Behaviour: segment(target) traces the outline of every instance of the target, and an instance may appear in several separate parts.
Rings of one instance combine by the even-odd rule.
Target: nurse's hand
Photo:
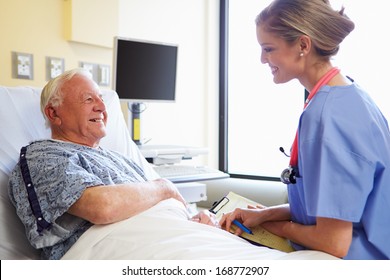
[[[265,212],[266,207],[261,205],[257,206],[248,206],[248,209],[238,208],[231,212],[224,214],[221,219],[219,223],[222,228],[230,232],[231,230],[231,226],[234,220],[238,220],[240,222],[245,226],[249,228],[254,227],[266,221],[266,217]],[[235,235],[241,235],[243,230],[237,228],[235,231]]]

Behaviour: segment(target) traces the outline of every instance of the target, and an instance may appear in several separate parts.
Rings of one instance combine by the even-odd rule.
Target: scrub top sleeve
[[[329,141],[323,138],[315,141],[309,141],[304,143],[305,148],[302,152],[301,157],[304,184],[305,188],[305,200],[307,207],[308,215],[332,218],[355,222],[359,221],[363,212],[367,198],[372,189],[375,167],[369,162],[357,155],[345,149],[340,145]]]

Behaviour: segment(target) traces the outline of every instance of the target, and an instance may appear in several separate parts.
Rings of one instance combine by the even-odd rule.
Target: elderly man
[[[117,222],[133,216],[168,198],[174,198],[185,204],[184,200],[174,185],[166,179],[148,180],[143,171],[135,162],[115,152],[103,149],[99,145],[100,140],[106,135],[107,112],[99,88],[83,69],[74,69],[66,72],[51,81],[44,87],[41,97],[41,109],[52,132],[52,139],[36,141],[22,149],[20,160],[10,177],[9,188],[9,195],[26,230],[27,237],[34,248],[42,248],[42,259],[60,259],[85,231],[94,224],[107,224]]]

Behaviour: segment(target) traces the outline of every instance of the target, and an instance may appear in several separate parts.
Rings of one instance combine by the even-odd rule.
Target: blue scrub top
[[[309,225],[315,224],[316,217],[325,217],[353,222],[353,239],[348,253],[345,259],[390,259],[390,178],[390,135],[387,121],[367,93],[354,83],[347,86],[323,86],[303,112],[300,119],[298,130],[298,157],[299,177],[296,184],[290,184],[288,188],[289,200],[292,218],[294,222]],[[296,249],[305,249],[297,245]]]

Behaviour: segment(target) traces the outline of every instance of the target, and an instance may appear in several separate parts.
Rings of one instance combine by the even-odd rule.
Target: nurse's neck
[[[312,90],[321,78],[329,72],[334,66],[329,63],[330,64],[322,64],[321,67],[313,67],[311,71],[307,73],[306,78],[305,78],[301,80],[301,83],[310,93]],[[339,73],[331,79],[327,84],[329,86],[340,86],[351,85],[351,81]]]

